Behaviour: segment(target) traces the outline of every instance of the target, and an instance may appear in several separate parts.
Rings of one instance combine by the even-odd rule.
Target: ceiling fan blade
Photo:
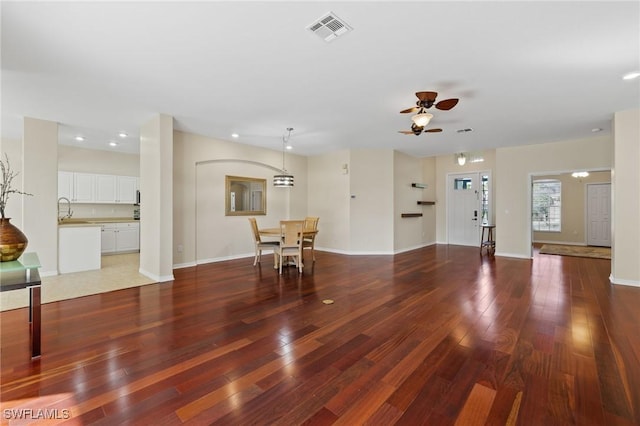
[[[400,113],[410,113],[417,112],[419,108],[417,107],[414,107],[410,108],[400,111]]]
[[[410,131],[398,131],[398,132],[403,134],[410,135],[414,134],[414,132]]]
[[[449,110],[451,109],[458,103],[459,99],[455,98],[451,98],[453,99],[449,99],[443,100],[435,104],[435,108],[442,110]]]
[[[424,132],[428,132],[433,133],[442,132],[442,129],[440,128],[432,128],[434,129],[430,129],[424,130]]]
[[[416,92],[416,95],[418,99],[422,102],[426,102],[431,101],[431,102],[435,101],[435,100],[437,96],[437,92],[433,92],[425,91],[423,92]]]

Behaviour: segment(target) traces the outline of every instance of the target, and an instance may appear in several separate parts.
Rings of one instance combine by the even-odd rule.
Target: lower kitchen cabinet
[[[139,241],[139,222],[126,222],[124,223],[108,223],[102,225],[101,253],[104,254],[139,251],[140,246]]]

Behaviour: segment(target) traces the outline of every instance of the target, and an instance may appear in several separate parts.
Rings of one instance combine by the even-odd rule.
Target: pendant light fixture
[[[411,118],[415,125],[421,127],[425,127],[430,121],[433,117],[433,115],[424,111],[424,109],[421,109],[419,113],[415,115]]]
[[[294,187],[294,177],[287,172],[285,168],[285,150],[287,145],[290,138],[291,133],[294,129],[290,127],[286,129],[288,133],[287,132],[286,138],[283,134],[282,160],[283,161],[281,174],[274,175],[274,179],[273,183],[274,187]]]

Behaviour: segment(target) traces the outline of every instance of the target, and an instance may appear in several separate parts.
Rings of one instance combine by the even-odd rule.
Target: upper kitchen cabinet
[[[95,203],[117,203],[117,180],[116,176],[112,175],[96,175],[96,192]]]
[[[134,204],[136,200],[137,178],[130,176],[122,176],[98,174],[91,174],[62,171],[58,171],[58,196],[68,198],[71,202],[76,203],[117,204]]]
[[[126,176],[117,176],[117,196],[116,203],[132,204],[136,204],[136,194],[138,183],[138,178],[134,177]]]
[[[74,173],[74,193],[73,197],[72,202],[83,203],[88,203],[93,202],[95,195],[95,176],[91,174],[81,173]]]
[[[73,189],[74,181],[74,172],[58,171],[58,198],[63,197],[68,199],[72,202],[74,187]]]

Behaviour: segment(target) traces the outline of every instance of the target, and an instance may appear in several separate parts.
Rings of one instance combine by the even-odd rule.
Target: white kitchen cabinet
[[[101,253],[103,254],[139,251],[139,222],[126,222],[124,223],[110,223],[102,225],[102,234]]]
[[[95,203],[117,203],[117,177],[114,175],[95,175],[95,184],[96,188],[95,197]]]
[[[74,172],[59,171],[58,174],[58,197],[65,197],[71,201],[73,198]]]
[[[140,246],[139,241],[139,223],[118,223],[117,226],[116,245],[116,249],[118,252],[131,251],[138,251]]]
[[[89,225],[84,225],[80,226],[69,226],[59,227],[58,250],[58,269],[60,273],[67,273],[99,269],[101,268],[100,248],[100,229],[97,225],[93,226]]]
[[[136,201],[137,179],[136,177],[124,176],[117,176],[117,193],[116,202],[126,204],[134,204]]]
[[[138,178],[131,176],[122,176],[102,174],[96,174],[62,171],[58,171],[58,197],[66,197],[73,203],[125,204],[135,204],[136,200],[136,191],[138,188]]]
[[[58,198],[64,197],[75,203],[89,203],[94,202],[94,193],[95,177],[93,174],[59,171],[58,174]]]
[[[117,230],[114,224],[106,224],[101,226],[101,254],[116,253],[116,236]]]
[[[94,202],[95,194],[94,196],[95,188],[95,175],[91,174],[83,173],[74,173],[73,197],[72,202],[81,203],[90,203]]]

